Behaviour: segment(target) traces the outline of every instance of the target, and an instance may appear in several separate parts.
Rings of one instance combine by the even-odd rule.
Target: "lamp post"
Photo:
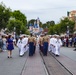
[[[67,26],[67,32],[66,33],[69,38],[69,26]]]
[[[15,17],[10,17],[9,20],[15,20]]]
[[[14,39],[16,39],[16,27],[14,27]]]
[[[15,45],[16,43],[16,27],[14,27],[14,39],[13,40]]]
[[[22,32],[20,29],[20,36]]]

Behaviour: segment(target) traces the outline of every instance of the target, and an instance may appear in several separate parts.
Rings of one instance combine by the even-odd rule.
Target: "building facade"
[[[71,20],[75,21],[75,25],[74,30],[76,30],[76,10],[71,10],[73,11],[67,12],[68,19],[69,18]]]

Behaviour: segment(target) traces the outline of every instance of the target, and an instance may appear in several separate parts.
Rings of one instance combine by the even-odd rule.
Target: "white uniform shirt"
[[[22,40],[22,44],[25,45],[28,43],[28,38],[23,38]]]
[[[61,39],[57,39],[56,44],[60,46],[62,46],[62,42]]]
[[[20,48],[22,43],[22,40],[18,39],[17,45],[19,49]]]

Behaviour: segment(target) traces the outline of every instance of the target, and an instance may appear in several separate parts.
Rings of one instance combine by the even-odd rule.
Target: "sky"
[[[24,15],[25,13],[25,17],[26,16],[28,21],[32,19],[37,19],[38,16],[39,18],[42,23],[46,23],[48,21],[54,20],[56,24],[57,23],[58,23],[63,16],[67,16],[67,11],[69,11],[76,10],[76,0],[0,0],[0,2],[2,2],[6,5],[7,9],[9,7],[13,10],[11,11],[16,10],[20,10]]]

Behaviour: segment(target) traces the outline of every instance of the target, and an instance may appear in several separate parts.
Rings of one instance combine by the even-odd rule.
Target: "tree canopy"
[[[65,19],[61,19],[59,23],[52,26],[51,24],[49,28],[48,27],[49,31],[48,33],[51,34],[57,34],[66,33],[67,29],[68,26],[69,28],[70,33],[73,33],[74,29],[75,22],[71,20],[67,19],[69,18],[63,18]]]
[[[0,3],[0,29],[8,27],[7,26],[7,24],[10,17],[10,13],[11,9],[10,8],[6,8],[6,6],[2,3]]]
[[[71,20],[67,19],[69,18],[63,18],[65,19],[61,19],[60,22],[60,32],[62,33],[66,33],[67,27],[68,25],[69,27],[70,33],[73,33],[74,29],[75,22]]]
[[[27,24],[26,16],[21,12],[19,11],[21,10],[15,10],[15,11],[11,13],[11,16],[18,20],[19,20],[24,23],[23,24],[25,27]]]

